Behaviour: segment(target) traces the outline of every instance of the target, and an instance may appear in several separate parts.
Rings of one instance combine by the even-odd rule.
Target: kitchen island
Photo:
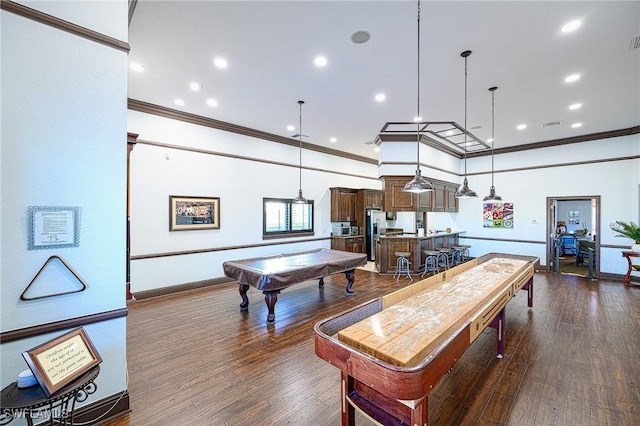
[[[466,231],[452,230],[449,232],[442,231],[420,236],[414,233],[406,233],[395,235],[380,235],[376,240],[376,249],[375,262],[376,270],[381,274],[394,274],[395,272],[397,259],[396,252],[402,252],[411,253],[410,260],[410,272],[414,274],[419,272],[424,264],[425,259],[424,250],[434,250],[441,247],[451,247],[458,244],[458,235]]]

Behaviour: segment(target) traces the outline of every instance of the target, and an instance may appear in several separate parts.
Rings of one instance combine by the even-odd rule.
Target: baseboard
[[[128,390],[124,390],[123,392],[116,394],[90,404],[84,406],[76,410],[74,414],[74,424],[83,425],[102,425],[114,419],[131,412],[129,395]]]
[[[163,296],[185,291],[194,290],[215,285],[225,284],[236,281],[227,277],[218,278],[205,280],[187,283],[150,290],[142,291],[133,293],[133,298],[136,300],[142,300],[156,297]]]

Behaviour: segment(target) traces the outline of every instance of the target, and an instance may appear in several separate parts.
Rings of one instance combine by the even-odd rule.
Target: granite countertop
[[[461,230],[452,230],[449,232],[443,231],[424,235],[419,237],[416,233],[406,233],[394,235],[379,235],[378,238],[388,238],[386,239],[395,238],[407,238],[426,239],[451,235],[456,235],[465,232]]]

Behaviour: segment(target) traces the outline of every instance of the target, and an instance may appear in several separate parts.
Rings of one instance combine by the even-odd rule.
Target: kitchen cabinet
[[[451,212],[459,212],[459,200],[455,196],[455,192],[456,194],[459,185],[448,183],[445,186],[446,211]]]
[[[431,192],[421,193],[417,194],[403,191],[405,184],[411,180],[414,176],[384,176],[382,179],[383,186],[382,193],[382,203],[384,211],[398,212],[399,211],[432,211],[432,197]]]
[[[364,236],[354,236],[350,237],[331,237],[331,249],[344,251],[356,253],[365,253],[365,240]]]
[[[352,222],[357,220],[356,215],[356,206],[357,190],[346,188],[330,188],[331,194],[331,222]]]
[[[434,191],[415,194],[403,191],[404,185],[414,176],[385,176],[381,179],[383,183],[382,198],[383,211],[394,212],[403,211],[426,212],[459,212],[458,201],[455,196],[458,185],[453,183],[426,178],[434,187]]]
[[[364,194],[364,209],[375,209],[380,210],[382,207],[382,191],[378,190],[365,189],[363,190]]]

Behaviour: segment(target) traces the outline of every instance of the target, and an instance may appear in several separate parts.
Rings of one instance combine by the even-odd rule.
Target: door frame
[[[590,201],[595,204],[595,236],[595,252],[594,279],[598,279],[600,274],[600,246],[601,224],[601,196],[597,195],[592,195],[588,196],[553,196],[547,197],[546,205],[547,207],[547,226],[546,251],[547,255],[546,272],[552,272],[551,264],[554,259],[554,250],[553,239],[555,235],[555,222],[556,216],[555,205],[557,201]]]

